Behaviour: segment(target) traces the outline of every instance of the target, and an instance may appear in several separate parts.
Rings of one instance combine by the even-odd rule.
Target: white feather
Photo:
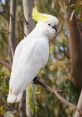
[[[15,94],[19,95],[20,93],[24,93],[23,92],[29,84],[37,75],[41,68],[45,66],[48,60],[48,57],[49,53],[48,55],[49,50],[48,45],[48,39],[46,38],[37,37],[34,41],[30,38],[31,39],[26,38],[20,43],[16,49],[13,61],[13,63],[11,75],[9,86],[12,91],[11,97],[9,93],[8,99],[7,101],[12,103],[17,101],[17,96],[13,95]],[[14,101],[11,101],[12,100]]]
[[[7,100],[7,101],[11,103],[18,102],[20,101],[22,96],[23,92],[29,84],[37,75],[41,68],[43,68],[47,63],[49,55],[49,39],[54,37],[52,36],[54,36],[56,31],[55,30],[51,28],[52,27],[54,22],[53,21],[55,20],[52,20],[52,22],[51,27],[48,24],[48,22],[42,23],[38,23],[35,29],[26,37],[20,42],[15,51],[15,55],[14,55],[12,68],[10,80],[9,85],[9,94]],[[51,24],[51,19],[50,22]]]

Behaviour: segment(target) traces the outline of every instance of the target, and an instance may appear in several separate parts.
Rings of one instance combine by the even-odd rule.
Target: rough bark
[[[24,92],[23,95],[23,97],[19,105],[19,116],[22,117],[27,117],[26,114],[26,98],[25,98],[26,96],[26,92]]]
[[[11,1],[6,1],[6,2],[10,2],[10,13],[9,17],[10,15],[9,20],[9,39],[8,37],[9,48],[10,60],[10,64],[7,63],[3,61],[0,62],[10,70],[11,69],[13,57],[15,49],[16,43],[16,37],[15,33],[16,27],[15,28],[16,22],[16,0],[9,0]],[[8,4],[9,3],[7,3],[7,4]],[[8,11],[7,10],[7,12],[8,12]]]
[[[31,32],[34,26],[34,23],[32,18],[32,14],[33,2],[32,0],[23,0],[23,8],[25,21],[24,29],[24,33],[27,35]]]
[[[16,22],[15,24],[16,16],[16,0],[10,0],[10,15],[9,28],[9,44],[11,57],[13,59],[14,52],[16,43],[15,42],[16,38],[15,33],[15,26]]]
[[[66,19],[69,31],[69,40],[70,54],[71,62],[72,76],[75,80],[77,85],[81,90],[82,87],[82,38],[81,34],[79,30],[79,28],[77,24],[76,14],[75,14],[74,10],[74,6],[76,2],[76,0],[70,0],[68,3],[68,9],[66,13],[67,17]],[[82,97],[82,92],[81,92],[79,100],[77,106],[79,109],[82,109],[82,99],[81,101]],[[74,117],[81,117],[81,114],[80,116],[79,112],[76,111]],[[74,15],[73,13],[74,11]]]
[[[70,52],[71,64],[72,72],[72,76],[75,80],[77,85],[81,88],[82,88],[82,37],[81,37],[77,23],[77,21],[75,13],[74,14],[71,20],[70,18],[74,9],[75,8],[71,7],[74,3],[75,5],[75,0],[70,0],[69,7],[68,8],[69,10],[67,12],[67,19],[66,20],[68,25],[69,33],[69,42]]]
[[[24,33],[25,35],[28,35],[32,30],[34,28],[34,23],[32,18],[32,8],[33,8],[33,1],[32,0],[23,0],[23,12],[24,12],[24,18],[25,18]],[[19,108],[21,107],[21,108],[25,108],[21,111],[21,117],[26,117],[27,115],[28,117],[32,117],[32,114],[29,107],[29,92],[28,92],[28,89],[26,90],[26,92],[25,92],[26,95],[27,96],[23,95],[23,97],[22,97],[22,101],[21,100],[20,107]],[[25,115],[24,112],[25,112]],[[23,101],[23,100],[25,100]],[[25,103],[27,103],[25,104]],[[24,102],[24,103],[23,102]],[[25,110],[25,111],[24,111]],[[25,111],[26,111],[26,112]],[[24,115],[23,115],[24,114]]]

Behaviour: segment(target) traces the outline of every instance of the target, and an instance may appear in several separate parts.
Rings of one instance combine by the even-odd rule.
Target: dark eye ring
[[[49,23],[48,25],[50,26],[52,24]]]

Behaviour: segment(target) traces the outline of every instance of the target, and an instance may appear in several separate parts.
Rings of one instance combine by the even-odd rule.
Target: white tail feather
[[[12,103],[16,102],[17,98],[17,95],[9,94],[8,95],[7,102]]]
[[[22,97],[22,93],[20,93],[17,95],[11,94],[9,93],[8,95],[7,102],[11,103],[20,102]]]

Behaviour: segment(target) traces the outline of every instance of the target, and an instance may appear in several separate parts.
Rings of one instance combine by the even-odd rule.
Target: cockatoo
[[[32,15],[34,20],[36,20],[38,22],[32,32],[28,35],[20,42],[16,48],[13,60],[11,75],[9,85],[9,92],[7,100],[9,103],[20,102],[22,97],[22,95],[25,90],[31,82],[37,75],[41,68],[44,68],[48,61],[49,55],[49,40],[52,40],[54,38],[57,31],[58,19],[54,16],[42,13],[40,13],[35,9],[34,8]]]

